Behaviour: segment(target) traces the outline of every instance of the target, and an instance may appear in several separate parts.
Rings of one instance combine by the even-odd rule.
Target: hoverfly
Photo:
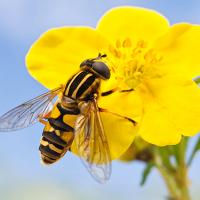
[[[99,108],[97,103],[99,95],[99,89],[102,80],[108,80],[110,77],[110,71],[108,67],[101,59],[107,56],[99,54],[96,58],[86,60],[81,63],[79,72],[75,74],[68,80],[66,84],[39,96],[16,107],[0,117],[0,131],[13,131],[27,127],[37,122],[41,122],[45,125],[39,147],[40,152],[43,163],[49,165],[54,163],[63,157],[70,148],[73,142],[78,155],[89,172],[98,182],[104,182],[110,178],[111,172],[111,158],[108,144],[99,112],[104,112],[107,110]],[[76,121],[74,127],[67,122],[66,117],[72,116],[76,116]],[[100,94],[103,96],[109,95],[118,89],[114,89]],[[125,117],[127,119],[135,124],[134,120]],[[116,115],[123,117],[117,114]]]

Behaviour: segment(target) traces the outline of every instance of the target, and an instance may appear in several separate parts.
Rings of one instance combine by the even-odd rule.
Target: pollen
[[[111,71],[113,68],[113,72],[115,75],[115,79],[119,81],[119,82],[123,81],[129,88],[136,88],[145,78],[149,77],[153,77],[157,76],[158,72],[153,69],[157,68],[155,66],[159,64],[163,59],[162,55],[161,55],[152,48],[148,44],[145,40],[140,40],[135,43],[132,42],[130,38],[126,38],[123,40],[119,40],[121,39],[116,40],[115,46],[110,46],[109,49],[109,53],[107,59],[107,60],[111,67]]]

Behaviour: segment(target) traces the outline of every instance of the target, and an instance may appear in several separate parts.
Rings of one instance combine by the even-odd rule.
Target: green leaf
[[[196,153],[200,150],[200,136],[197,141],[191,154],[188,161],[187,166],[189,167],[191,165]]]
[[[154,166],[155,165],[151,162],[147,163],[147,164],[144,170],[142,175],[142,179],[140,183],[141,186],[143,186],[146,182],[149,175],[151,171]]]

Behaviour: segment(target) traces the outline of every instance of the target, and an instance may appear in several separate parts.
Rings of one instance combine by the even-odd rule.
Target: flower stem
[[[181,199],[185,200],[189,200],[190,199],[188,187],[189,186],[188,181],[189,183],[188,176],[188,170],[185,157],[186,151],[187,142],[184,138],[178,146],[179,156],[179,161],[176,176],[177,183],[181,192],[181,193],[184,198]]]
[[[170,161],[170,158],[171,154],[168,154],[168,157],[164,156],[163,155],[161,148],[155,147],[154,150],[154,162],[156,167],[160,173],[167,187],[169,194],[169,199],[172,200],[190,200],[190,198],[188,186],[188,176],[186,162],[185,160],[186,144],[185,140],[181,140],[183,141],[178,145],[177,146],[176,166],[173,166]],[[165,147],[166,152],[168,147]],[[167,165],[165,164],[168,163]]]

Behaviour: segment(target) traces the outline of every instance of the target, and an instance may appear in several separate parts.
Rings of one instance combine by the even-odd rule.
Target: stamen
[[[119,48],[117,49],[121,48],[122,44],[121,46],[121,41],[118,39],[117,38],[116,44],[116,48]]]
[[[120,58],[121,56],[121,52],[117,50],[117,49],[112,46],[109,46],[109,50],[114,57],[116,57]]]
[[[141,41],[138,41],[137,46],[138,47],[142,48],[146,48],[147,47],[147,43],[143,40],[139,40]]]
[[[123,42],[123,47],[126,48],[130,48],[132,46],[131,39],[130,38],[126,38]]]
[[[133,88],[133,89],[145,79],[145,78],[150,77],[157,77],[159,73],[159,72],[155,70],[155,65],[159,64],[163,59],[162,55],[160,55],[153,49],[148,47],[148,45],[146,41],[142,40],[139,40],[134,46],[130,38],[126,38],[123,40],[116,40],[115,47],[111,46],[109,48],[110,55],[106,58],[110,64],[110,67],[114,74],[117,81],[125,83],[129,88]]]

